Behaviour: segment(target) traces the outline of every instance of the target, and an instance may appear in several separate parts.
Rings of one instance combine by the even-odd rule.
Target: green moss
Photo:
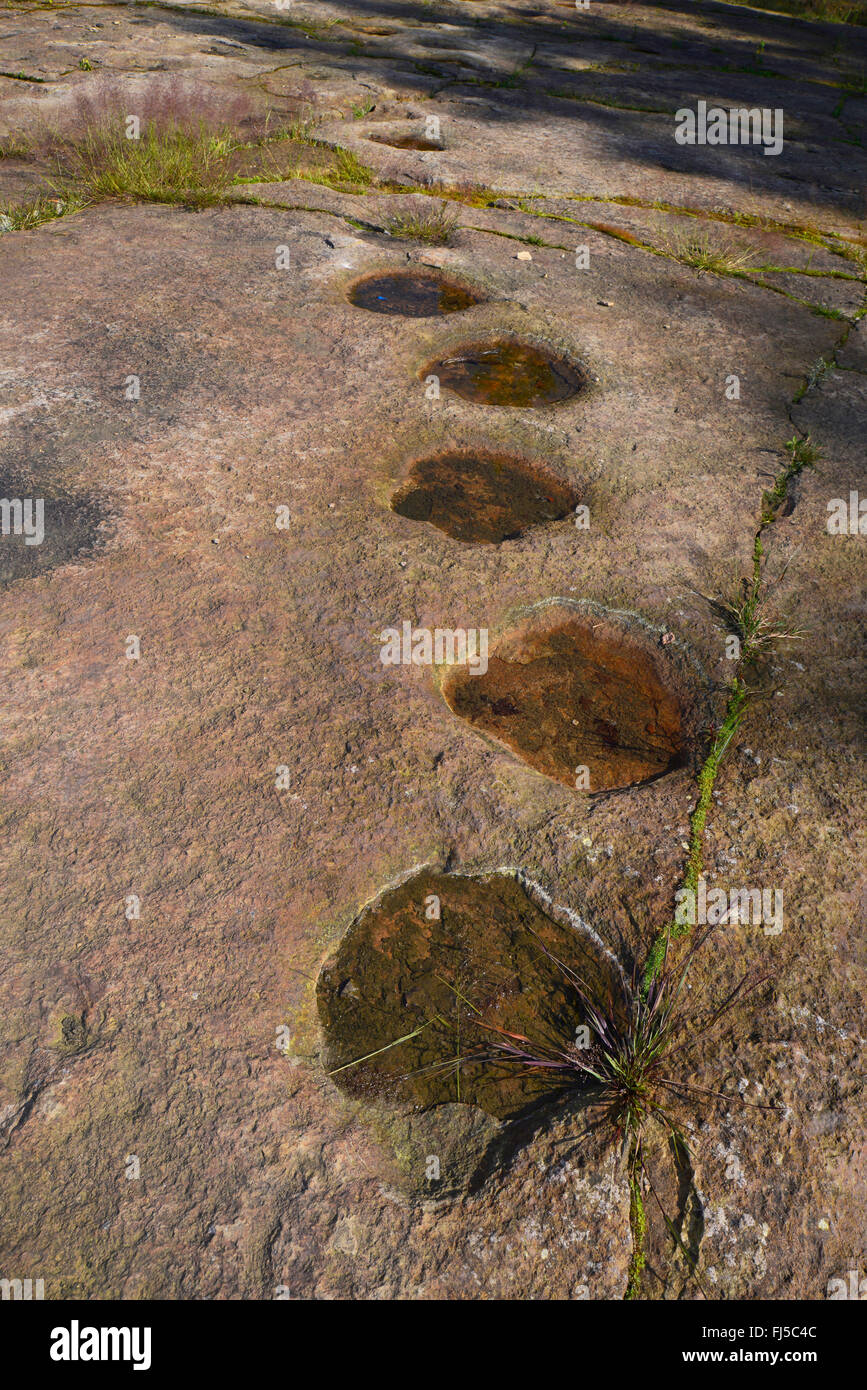
[[[631,1301],[640,1297],[642,1276],[646,1263],[645,1247],[647,1227],[646,1213],[641,1188],[641,1180],[642,1172],[640,1143],[636,1141],[630,1154],[629,1194],[630,1198],[629,1222],[632,1239],[632,1249],[628,1270],[628,1276],[625,1300]]]
[[[790,456],[771,489],[763,493],[760,520],[754,537],[751,575],[744,583],[744,592],[739,603],[719,605],[726,610],[742,642],[738,668],[729,688],[724,716],[720,728],[714,731],[711,746],[699,772],[697,781],[698,797],[691,816],[687,863],[681,888],[696,893],[703,870],[704,833],[720,764],[746,714],[752,693],[740,672],[754,662],[760,650],[780,640],[797,635],[785,631],[764,615],[765,589],[763,532],[774,522],[787,495],[790,482],[806,468],[814,465],[821,453],[809,438],[795,437],[785,445]],[[683,938],[690,930],[687,923],[672,922],[660,931],[652,944],[643,972],[643,984],[645,991],[661,972],[670,942]]]

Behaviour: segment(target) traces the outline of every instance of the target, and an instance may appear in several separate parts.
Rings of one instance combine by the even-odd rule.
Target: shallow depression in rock
[[[354,305],[374,312],[412,317],[428,317],[458,312],[481,302],[481,297],[461,283],[439,275],[418,271],[395,271],[365,277],[354,285],[349,292],[349,300]]]
[[[581,976],[590,997],[618,999],[621,981],[615,964],[588,933],[541,910],[515,875],[503,873],[474,878],[424,869],[387,893],[358,916],[321,972],[317,986],[317,1005],[326,1041],[325,1064],[336,1084],[353,1096],[381,1097],[428,1106],[459,1101],[475,1104],[494,1116],[507,1117],[558,1091],[557,1077],[504,1062],[490,1047],[490,1026],[523,1035],[537,1045],[568,1046],[583,1018],[577,993],[553,956]]]
[[[587,381],[580,371],[562,357],[530,344],[508,341],[491,343],[473,343],[457,349],[447,356],[429,363],[419,374],[424,381],[431,375],[438,377],[441,386],[474,403],[519,407],[537,407],[559,403],[576,395]]]
[[[484,451],[455,451],[434,456],[412,464],[407,479],[391,498],[392,510],[407,518],[428,523],[463,542],[494,543],[519,536],[533,526],[563,517],[575,507],[579,497],[569,485],[523,459]]]
[[[442,143],[423,136],[410,134],[389,136],[381,134],[372,134],[367,137],[373,142],[389,146],[393,148],[420,151],[441,151],[443,147]]]
[[[598,619],[555,608],[502,638],[493,649],[484,675],[471,674],[467,666],[449,666],[442,681],[442,694],[453,711],[477,729],[502,741],[535,769],[565,785],[592,793],[646,782],[676,768],[684,761],[687,745],[683,699],[649,642],[612,618]]]

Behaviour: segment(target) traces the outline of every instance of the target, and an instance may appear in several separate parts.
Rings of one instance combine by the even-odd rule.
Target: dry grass
[[[447,211],[448,203],[444,202],[438,211],[411,210],[405,213],[399,213],[388,221],[388,229],[391,235],[399,239],[416,240],[431,245],[446,245],[451,244],[458,222],[457,217]]]
[[[125,128],[106,122],[89,130],[78,142],[62,142],[55,150],[53,186],[61,196],[72,194],[87,202],[110,198],[179,204],[199,208],[220,203],[231,180],[229,158],[238,145],[229,130],[210,131],[202,121],[195,132],[173,123],[162,127],[152,122],[139,132],[139,139],[127,138]]]
[[[314,144],[315,123],[307,113],[293,119],[275,115],[260,101],[243,94],[230,97],[223,89],[175,77],[133,83],[98,77],[74,94],[55,123],[38,122],[0,150],[2,155],[28,159],[41,170],[49,195],[80,204],[109,198],[179,204],[197,209],[220,203],[240,170],[266,178],[294,176],[294,170],[277,167],[273,154],[278,151],[285,166],[291,141],[305,148]],[[338,167],[336,172],[361,180],[360,168]]]
[[[708,234],[681,234],[662,242],[662,250],[673,259],[702,273],[711,273],[719,275],[740,275],[750,269],[755,259],[755,253],[751,251],[739,251],[728,243],[713,243]]]
[[[353,189],[369,187],[375,178],[374,170],[362,163],[354,153],[342,148],[336,148],[332,153],[333,157],[330,162],[318,167],[303,165],[296,166],[291,176],[332,187]]]

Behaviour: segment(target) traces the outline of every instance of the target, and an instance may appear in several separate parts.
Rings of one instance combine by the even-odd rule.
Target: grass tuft
[[[0,140],[0,159],[26,159],[31,153],[30,145],[21,137],[14,135]],[[5,75],[0,72],[0,76]]]
[[[108,123],[90,129],[77,141],[60,145],[54,155],[55,187],[61,194],[71,192],[90,202],[107,198],[177,204],[198,208],[216,205],[222,200],[230,181],[229,158],[238,145],[229,130],[209,130],[203,122],[194,130],[173,123],[162,127],[151,121],[141,131],[139,139],[127,139],[124,130]]]
[[[270,122],[266,128],[266,139],[271,141],[286,140],[311,145],[316,145],[316,131],[319,125],[319,118],[311,114],[298,117],[284,125],[277,127],[273,133],[269,130]]]
[[[821,357],[811,365],[803,382],[797,391],[793,399],[793,404],[798,404],[808,392],[818,386],[834,368],[836,364],[833,354],[829,359]]]
[[[643,1190],[651,1185],[645,1162],[645,1146],[651,1127],[660,1129],[681,1155],[689,1151],[677,1114],[687,1104],[693,1109],[714,1100],[729,1104],[731,1096],[694,1085],[685,1079],[690,1052],[743,999],[762,984],[766,977],[744,976],[719,1002],[703,1009],[687,989],[687,978],[697,954],[714,927],[703,929],[677,964],[672,961],[666,938],[659,970],[647,984],[634,975],[630,983],[623,982],[621,997],[601,1000],[593,996],[578,973],[556,957],[539,941],[539,948],[560,971],[574,998],[575,1020],[587,1030],[586,1046],[571,1042],[539,1042],[485,1022],[475,1009],[467,1021],[484,1035],[478,1045],[466,1047],[462,1056],[445,1065],[479,1063],[509,1064],[543,1073],[562,1085],[586,1093],[597,1114],[591,1124],[627,1154],[632,1248],[625,1299],[639,1297],[644,1267],[647,1223]],[[694,1260],[663,1211],[666,1227],[687,1260],[692,1274],[698,1278]]]
[[[785,445],[790,457],[788,463],[779,474],[772,488],[763,494],[760,531],[774,520],[787,497],[790,483],[806,468],[813,467],[821,456],[821,450],[812,443],[810,436],[800,439],[795,436]]]
[[[697,270],[699,274],[736,275],[745,274],[755,260],[755,252],[739,252],[729,244],[712,243],[707,233],[700,235],[681,235],[664,243],[663,249],[672,259]]]
[[[353,152],[339,147],[333,151],[333,162],[317,167],[297,166],[292,176],[309,182],[337,188],[366,188],[375,180],[374,170],[361,162]],[[307,143],[316,144],[312,140]]]
[[[86,199],[75,194],[67,194],[63,197],[51,196],[39,196],[26,203],[0,205],[0,233],[12,231],[31,230],[53,220],[78,210],[86,204]]]
[[[447,203],[444,202],[439,210],[426,212],[412,211],[395,215],[388,221],[388,229],[391,235],[399,239],[416,240],[431,245],[450,245],[459,222],[457,217],[447,212]]]

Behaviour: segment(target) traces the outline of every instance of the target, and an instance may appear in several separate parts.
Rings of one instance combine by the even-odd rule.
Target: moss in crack
[[[746,684],[737,675],[731,685],[724,717],[720,728],[715,731],[711,748],[698,774],[698,797],[690,819],[690,830],[687,865],[681,888],[696,893],[703,868],[704,834],[714,786],[721,761],[744,717],[749,694]],[[660,974],[671,941],[679,939],[691,930],[686,923],[673,922],[661,931],[654,941],[645,964],[644,977],[645,989]]]
[[[629,1222],[632,1239],[632,1249],[628,1269],[627,1289],[624,1297],[627,1302],[640,1297],[642,1277],[646,1262],[645,1250],[647,1229],[647,1220],[642,1191],[642,1161],[640,1141],[636,1141],[629,1154],[629,1195],[630,1199]]]
[[[743,671],[754,664],[762,652],[780,641],[796,639],[800,634],[785,627],[768,612],[768,585],[764,565],[763,533],[777,518],[788,496],[790,484],[805,468],[814,466],[821,453],[810,437],[794,438],[787,443],[789,461],[780,472],[772,488],[763,494],[760,520],[754,537],[751,575],[743,581],[739,598],[714,605],[727,617],[730,628],[742,643],[736,673],[730,685],[722,724],[713,734],[711,747],[698,775],[698,797],[691,816],[687,864],[681,888],[696,893],[703,869],[703,850],[706,821],[720,764],[746,713],[752,693],[743,676]],[[671,941],[680,939],[691,931],[688,924],[675,921],[666,926],[654,940],[645,965],[644,976],[645,989],[660,973]]]

